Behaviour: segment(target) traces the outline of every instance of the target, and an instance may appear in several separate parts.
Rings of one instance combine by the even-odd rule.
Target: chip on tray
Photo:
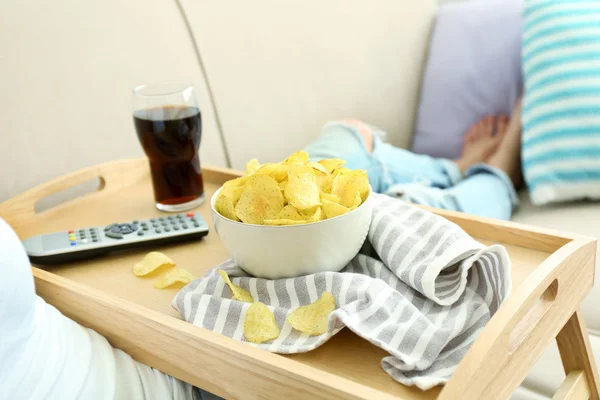
[[[251,304],[247,311],[244,322],[244,335],[247,341],[257,344],[275,339],[280,335],[280,330],[275,320],[273,312],[264,304],[260,302],[256,302]]]
[[[138,263],[134,265],[133,270],[134,275],[139,276],[145,276],[160,268],[164,267],[168,267],[170,268],[175,266],[175,263],[168,257],[162,253],[158,252],[150,252]]]
[[[232,283],[226,272],[222,270],[217,270],[218,273],[232,292],[234,299],[240,301],[246,302],[253,303],[254,301],[253,297],[245,290],[239,286]]]
[[[326,291],[322,294],[320,298],[311,304],[299,307],[286,316],[287,321],[291,324],[293,328],[301,332],[311,335],[319,335],[323,334],[327,331],[329,316],[336,308],[335,298],[331,293]]]
[[[187,270],[178,267],[169,271],[159,280],[154,283],[154,287],[158,289],[163,289],[178,284],[186,284],[190,282],[196,278],[190,274]]]
[[[317,162],[309,161],[309,155],[304,151],[298,151],[279,163],[260,164],[256,158],[247,162],[245,176],[228,181],[224,184],[215,201],[215,210],[226,218],[242,223],[277,226],[306,224],[316,222],[344,214],[360,206],[368,197],[370,188],[367,173],[363,170],[351,170],[343,166],[346,161],[339,159],[324,159]]]

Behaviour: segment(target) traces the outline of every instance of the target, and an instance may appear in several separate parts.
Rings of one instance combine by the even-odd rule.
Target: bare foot
[[[483,119],[472,126],[465,137],[461,158],[455,161],[459,168],[463,173],[473,165],[484,161],[494,153],[501,141],[508,122],[508,116],[491,116]]]
[[[521,164],[520,160],[521,148],[521,101],[515,107],[507,129],[501,142],[496,151],[485,161],[491,166],[501,169],[509,176],[517,189],[522,183]]]

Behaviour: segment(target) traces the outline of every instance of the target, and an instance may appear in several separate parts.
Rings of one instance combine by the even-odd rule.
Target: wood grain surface
[[[513,294],[485,329],[444,390],[438,388],[425,392],[396,383],[382,370],[380,362],[385,352],[347,330],[342,331],[322,347],[308,353],[284,356],[269,353],[186,323],[172,307],[171,302],[178,289],[157,290],[152,287],[153,278],[139,278],[132,275],[131,268],[149,249],[114,253],[104,257],[57,267],[48,272],[34,268],[37,292],[71,318],[104,334],[114,346],[121,348],[140,361],[221,396],[234,399],[273,398],[360,398],[364,399],[505,398],[507,391],[485,392],[485,388],[496,388],[494,382],[506,381],[513,390],[541,352],[522,350],[537,341],[541,350],[551,342],[578,307],[593,282],[594,261],[593,240],[573,235],[439,210],[431,210],[458,224],[484,244],[501,243],[508,249],[512,263]],[[110,163],[85,169],[35,188],[0,205],[0,216],[12,225],[22,239],[42,233],[166,215],[155,209],[146,159],[137,159]],[[198,277],[227,259],[228,255],[212,229],[208,199],[220,185],[237,174],[233,171],[205,167],[203,171],[207,200],[194,211],[200,212],[211,228],[210,235],[199,241],[164,246],[159,249]],[[35,205],[42,197],[98,176],[104,184],[101,190],[36,214]],[[555,279],[559,281],[553,305],[537,307],[544,312],[529,325],[518,325],[531,307],[536,311],[535,305]],[[576,359],[591,357],[588,349],[575,342],[578,353]],[[520,338],[515,351],[509,352],[508,340],[512,335]],[[515,368],[494,368],[495,359]],[[591,374],[593,380],[597,375],[594,365]],[[471,392],[474,397],[462,397]]]

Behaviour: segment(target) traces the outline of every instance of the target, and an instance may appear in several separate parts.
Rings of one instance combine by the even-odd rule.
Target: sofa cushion
[[[2,111],[0,115],[0,202],[36,185],[77,169],[116,159],[143,156],[134,128],[131,111],[131,91],[136,85],[171,80],[179,80],[195,84],[202,112],[203,126],[201,157],[203,162],[225,167],[224,153],[202,75],[193,45],[176,4],[171,2],[136,0],[124,2],[117,0],[94,2],[67,0],[34,3],[11,0],[0,5],[0,104]]]
[[[525,9],[525,25],[523,39],[523,62],[526,90],[523,107],[523,161],[524,175],[534,204],[587,198],[600,199],[600,28],[600,3],[583,0],[567,1],[529,0]]]
[[[513,217],[513,221],[542,227],[585,235],[596,238],[600,238],[600,202],[581,202],[536,206],[532,204],[526,191],[524,191],[520,193],[521,205]],[[600,314],[597,310],[600,302],[600,286],[597,282],[583,302],[582,310],[589,328],[600,331]],[[600,258],[597,258],[596,271],[596,277],[600,277]]]
[[[416,152],[454,159],[460,156],[464,135],[472,124],[490,114],[509,114],[522,91],[520,56],[523,0],[491,0],[485,1],[474,0],[445,5],[440,8],[433,34],[424,77],[413,148]]]
[[[258,0],[250,2],[211,2],[183,0],[182,5],[189,19],[193,34],[200,50],[215,97],[233,166],[241,169],[249,159],[256,157],[262,162],[276,161],[301,148],[317,137],[326,121],[352,118],[364,120],[387,131],[389,141],[396,146],[407,147],[411,141],[423,66],[437,5],[435,0],[358,2],[308,0],[290,3],[273,0]]]

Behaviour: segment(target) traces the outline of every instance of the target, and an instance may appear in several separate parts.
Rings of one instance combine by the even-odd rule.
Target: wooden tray
[[[38,294],[66,315],[106,336],[113,346],[123,349],[141,362],[226,398],[250,399],[255,398],[303,399],[311,398],[378,399],[451,399],[506,398],[522,381],[533,364],[552,341],[557,339],[567,377],[557,394],[561,398],[598,398],[598,377],[585,326],[578,306],[593,285],[595,258],[595,239],[438,210],[431,210],[458,224],[470,234],[485,243],[500,243],[507,247],[512,261],[513,293],[486,327],[445,387],[423,392],[394,382],[379,366],[385,352],[345,329],[320,348],[308,353],[289,356],[276,355],[197,327],[182,320],[170,303],[177,290],[155,290],[151,281],[134,277],[130,267],[149,250],[123,252],[93,260],[57,267],[50,272],[33,268]],[[163,215],[155,207],[146,159],[114,162],[82,170],[40,186],[0,204],[0,214],[17,232],[22,239],[41,233]],[[161,248],[179,264],[198,276],[228,258],[216,234],[212,232],[201,241]],[[102,183],[98,191],[72,200],[36,215],[35,203],[48,195],[99,176]],[[207,200],[223,182],[239,174],[234,171],[205,167],[204,174]],[[208,201],[197,209],[210,225]]]

